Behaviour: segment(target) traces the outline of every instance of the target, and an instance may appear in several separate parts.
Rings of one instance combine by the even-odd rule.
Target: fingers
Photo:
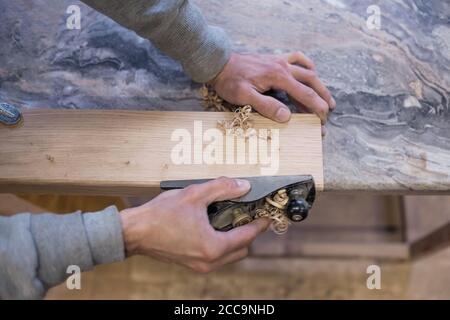
[[[299,65],[311,70],[315,70],[315,65],[313,61],[304,54],[303,53],[298,51],[298,52],[289,53],[281,55],[282,58],[290,64],[294,64]]]
[[[280,122],[287,122],[291,116],[291,112],[288,107],[278,100],[272,97],[263,95],[252,88],[249,94],[249,104],[253,106],[259,113],[268,118],[275,121]]]
[[[296,80],[293,76],[289,74],[281,79],[277,84],[277,89],[283,90],[294,99],[301,103],[311,112],[315,113],[321,120],[322,124],[325,124],[327,119],[329,108],[327,102],[320,97],[313,89],[309,87],[304,85]]]
[[[192,193],[195,198],[207,205],[213,202],[227,200],[237,198],[244,195],[249,191],[251,187],[250,183],[246,180],[240,179],[235,179],[223,177],[217,179],[209,181],[205,183],[190,186],[186,188],[186,191]]]
[[[235,251],[242,248],[247,247],[253,242],[258,235],[266,231],[269,226],[271,222],[269,219],[263,218],[258,218],[250,223],[233,229],[229,231],[219,233],[220,237],[222,238],[221,241],[223,243],[225,252],[230,252]]]
[[[336,103],[331,94],[324,84],[320,81],[315,72],[295,65],[289,65],[289,69],[294,78],[299,81],[306,84],[310,87],[316,91],[323,100],[325,100],[331,109],[335,109]]]

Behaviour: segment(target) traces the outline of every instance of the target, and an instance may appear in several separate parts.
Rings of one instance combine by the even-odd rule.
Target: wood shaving
[[[210,87],[204,84],[200,89],[200,93],[203,101],[203,105],[205,109],[205,110],[212,111],[218,111],[222,112],[227,111],[233,111],[234,109],[231,105],[226,102]]]
[[[209,86],[203,85],[200,89],[200,93],[202,97],[203,103],[205,110],[225,112],[223,111],[231,111],[235,112],[235,116],[232,120],[226,121],[227,120],[218,121],[217,125],[219,129],[225,132],[236,136],[248,138],[257,133],[253,130],[253,124],[251,118],[252,106],[248,105],[241,107],[233,105],[224,100]],[[261,130],[258,135],[258,138],[266,140],[271,140],[271,136],[272,134],[270,129],[266,130]]]
[[[275,233],[279,235],[286,233],[288,229],[290,224],[289,220],[283,211],[287,204],[289,199],[285,189],[281,189],[271,198],[266,196],[265,203],[263,208],[257,209],[255,213],[255,219],[263,217],[268,218],[272,220],[271,226],[271,230]]]
[[[234,118],[231,120],[224,120],[218,121],[217,126],[223,131],[228,134],[231,134],[236,136],[248,138],[256,132],[253,130],[253,124],[250,118],[250,115],[252,111],[252,107],[250,105],[245,106],[237,109],[236,108]]]

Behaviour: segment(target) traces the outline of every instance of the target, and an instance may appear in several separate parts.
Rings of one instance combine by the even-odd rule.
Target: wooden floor
[[[63,284],[55,288],[47,294],[47,299],[408,299],[450,299],[450,249],[414,263],[398,262],[382,262],[375,260],[323,259],[262,259],[250,258],[240,263],[226,267],[216,272],[206,275],[195,274],[177,266],[164,264],[148,258],[138,257],[130,259],[125,262],[107,266],[100,266],[93,271],[83,274],[81,290],[69,291]],[[369,290],[366,286],[367,275],[366,268],[374,263],[380,266],[382,274],[380,290]]]
[[[46,299],[258,299],[361,299],[450,298],[450,248],[411,262],[378,258],[327,257],[323,254],[315,257],[285,257],[285,247],[296,248],[295,244],[307,242],[312,243],[360,243],[363,247],[375,243],[400,241],[398,212],[394,211],[392,199],[378,196],[355,197],[351,196],[322,195],[307,221],[301,226],[293,228],[284,236],[275,236],[269,233],[258,239],[252,248],[253,256],[237,264],[227,266],[216,272],[206,275],[199,275],[177,266],[163,263],[144,257],[135,257],[124,262],[106,266],[100,266],[82,275],[82,290],[68,290],[63,284],[51,290]],[[432,197],[424,196],[410,198],[415,209],[408,211],[407,225],[410,236],[414,239],[450,220],[450,197]],[[372,264],[380,265],[382,275],[382,290],[369,290],[366,286],[366,268]],[[13,198],[3,195],[0,199],[0,213],[11,213],[12,206],[2,210]],[[43,211],[39,207],[30,208],[28,204],[16,203],[15,207],[22,210]],[[95,203],[95,198],[91,197],[83,201],[86,208]],[[42,205],[50,199],[41,197],[32,199]],[[68,207],[69,197],[58,201]],[[80,205],[82,199],[78,197],[71,200]],[[448,210],[437,211],[435,203]],[[271,256],[260,257],[263,250]],[[51,201],[52,205],[59,202]]]

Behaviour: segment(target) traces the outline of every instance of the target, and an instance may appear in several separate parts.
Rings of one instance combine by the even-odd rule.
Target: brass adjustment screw
[[[238,208],[237,208],[232,211],[233,219],[232,223],[233,227],[237,227],[250,223],[252,220],[251,216],[248,214],[243,212],[242,209]]]

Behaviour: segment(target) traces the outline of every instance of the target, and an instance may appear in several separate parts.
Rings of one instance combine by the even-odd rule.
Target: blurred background
[[[82,290],[68,290],[64,284],[50,290],[46,299],[367,299],[450,299],[450,249],[433,242],[437,249],[413,258],[409,257],[410,244],[432,232],[443,228],[450,223],[450,196],[384,196],[332,195],[324,193],[320,196],[308,219],[297,225],[293,225],[285,235],[277,236],[269,230],[252,245],[250,258],[205,275],[195,273],[183,268],[143,257],[134,257],[121,263],[97,267],[92,272],[82,273]],[[68,212],[78,209],[89,211],[99,210],[112,202],[121,208],[144,199],[126,199],[105,197],[0,195],[0,215],[26,211],[39,212],[45,211]],[[371,265],[379,265],[381,272],[381,289],[368,289],[366,283],[368,277],[367,268]]]

